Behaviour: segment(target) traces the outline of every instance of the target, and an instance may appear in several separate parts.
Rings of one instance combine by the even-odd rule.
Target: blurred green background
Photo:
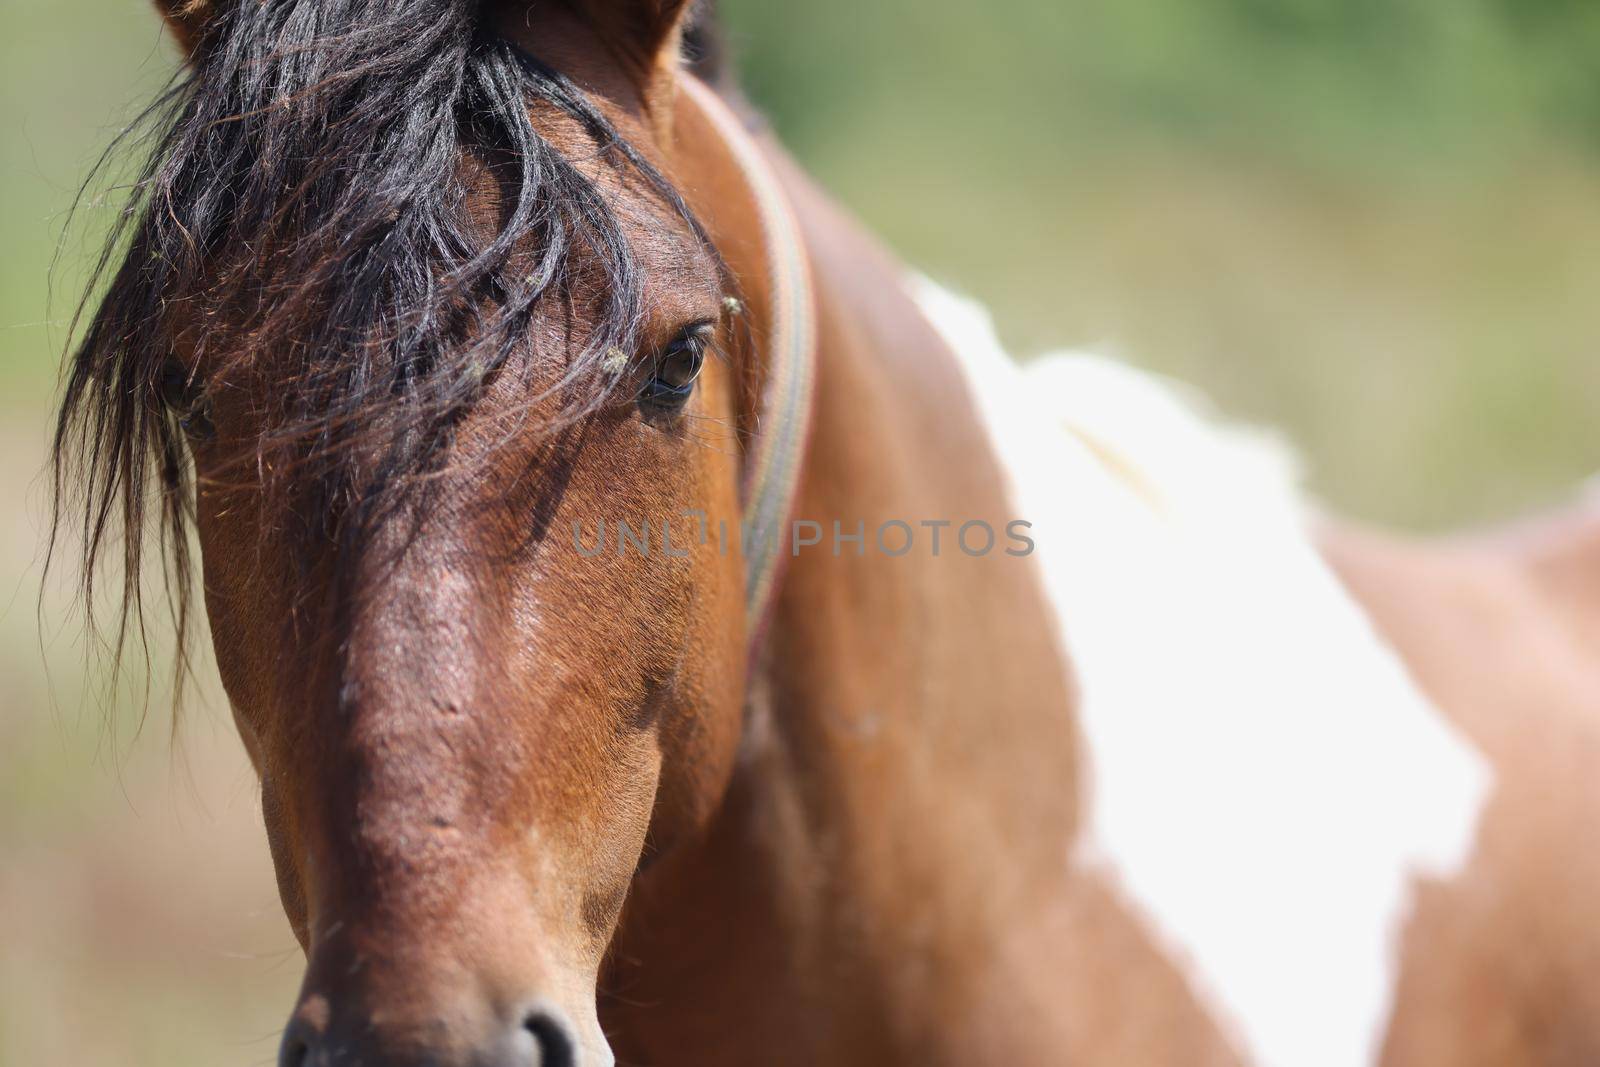
[[[882,0],[722,1],[747,87],[812,171],[911,261],[989,302],[1018,352],[1088,344],[1203,385],[1230,415],[1282,427],[1307,453],[1314,489],[1344,511],[1421,530],[1473,523],[1557,501],[1600,466],[1600,12],[1593,0]],[[6,0],[0,47],[0,502],[0,1064],[199,1065],[269,1063],[300,964],[269,878],[251,781],[213,688],[203,684],[173,759],[160,692],[144,733],[125,709],[101,732],[96,678],[83,672],[81,632],[62,588],[46,590],[44,627],[34,615],[45,492],[39,474],[59,352],[87,255],[115,202],[92,202],[65,236],[64,215],[98,151],[165,79],[173,57],[141,0]]]

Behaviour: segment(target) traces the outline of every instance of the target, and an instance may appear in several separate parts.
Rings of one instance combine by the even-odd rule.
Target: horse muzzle
[[[459,1005],[452,1011],[403,1017],[378,1010],[363,1012],[340,1011],[318,994],[304,997],[285,1031],[278,1059],[279,1067],[547,1067],[613,1067],[615,1060],[595,1026],[591,1041],[586,1042],[568,1015],[557,1006],[541,999],[530,1000],[509,1011],[481,1010]]]

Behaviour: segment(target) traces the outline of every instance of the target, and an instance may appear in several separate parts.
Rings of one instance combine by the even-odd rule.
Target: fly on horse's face
[[[261,449],[289,417],[317,422],[291,394],[309,381],[280,335],[261,341],[237,291],[225,306],[190,300],[164,377],[193,462],[206,603],[221,675],[262,786],[264,814],[283,901],[310,964],[283,1050],[283,1063],[569,1064],[609,1058],[595,1015],[596,976],[635,868],[705,819],[730,770],[740,719],[746,641],[741,559],[697,535],[701,519],[738,524],[741,335],[725,269],[703,234],[649,181],[598,151],[596,132],[562,107],[531,101],[532,130],[601,193],[630,256],[640,298],[626,334],[614,330],[614,248],[569,226],[562,279],[530,304],[508,348],[424,462],[407,444],[410,395],[360,412],[333,491],[324,465],[305,461],[305,427],[281,454]],[[498,11],[498,29],[579,87],[594,109],[661,175],[679,176],[668,137],[680,4],[633,3]],[[509,225],[522,158],[503,152],[456,152],[465,197],[457,211],[488,239]],[[175,5],[200,78],[242,44],[211,39],[204,17],[234,18],[223,3]],[[514,279],[543,270],[538,202],[500,273]],[[616,551],[618,521],[650,531],[651,551]],[[609,326],[630,348],[584,353]],[[217,247],[218,265],[255,255],[251,248]],[[386,506],[352,517],[379,483]],[[269,269],[253,265],[267,280],[251,297],[271,301]],[[589,550],[603,525],[609,549],[593,556]],[[318,442],[341,431],[326,412]],[[477,5],[415,2],[417,10]]]

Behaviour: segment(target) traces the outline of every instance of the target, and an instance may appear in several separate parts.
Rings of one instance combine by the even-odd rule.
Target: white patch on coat
[[[1429,703],[1312,545],[1293,460],[1269,437],[1222,428],[1176,385],[1099,357],[1059,354],[1020,368],[1004,354],[984,309],[919,279],[911,285],[926,314],[957,353],[1007,471],[1017,516],[1032,521],[1036,552],[1083,700],[1079,712],[1090,755],[1091,835],[1076,862],[1098,865],[1117,881],[1248,1060],[1263,1067],[1359,1067],[1374,1062],[1394,993],[1396,935],[1410,907],[1413,875],[1448,876],[1466,862],[1490,779],[1486,763]]]

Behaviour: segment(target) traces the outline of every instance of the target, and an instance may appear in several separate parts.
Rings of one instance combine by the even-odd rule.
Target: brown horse
[[[255,769],[283,904],[309,962],[281,1065],[662,1064],[1571,1064],[1600,1060],[1600,783],[1600,521],[1585,513],[1505,539],[1415,545],[1322,521],[1325,555],[1411,667],[1403,672],[1314,550],[1269,452],[1211,428],[1157,385],[1088,360],[1051,362],[1030,379],[991,365],[992,340],[971,308],[915,284],[683,64],[685,0],[168,0],[162,6],[190,61],[158,110],[165,125],[105,294],[71,363],[58,443],[58,483],[85,486],[89,565],[120,534],[134,613],[148,498],[158,500],[180,613],[192,524],[221,679]]]

